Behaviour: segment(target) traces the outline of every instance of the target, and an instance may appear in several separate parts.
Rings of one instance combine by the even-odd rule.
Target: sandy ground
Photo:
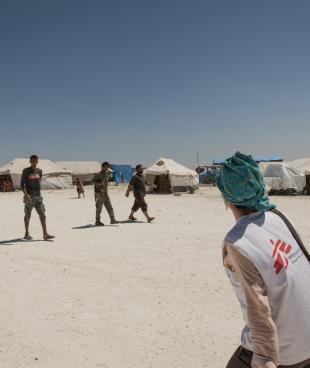
[[[100,228],[91,226],[94,221],[94,202],[92,188],[87,188],[85,199],[77,200],[75,190],[53,191],[43,192],[47,212],[49,232],[57,236],[54,242],[43,242],[38,216],[34,211],[31,223],[31,231],[34,241],[23,241],[23,206],[21,193],[0,193],[1,212],[0,217],[1,230],[0,235],[0,368],[24,367],[61,368],[224,368],[227,360],[238,344],[242,323],[238,304],[221,265],[221,242],[225,233],[233,224],[232,216],[225,208],[216,188],[201,188],[197,194],[167,195],[147,195],[150,214],[157,217],[153,224],[145,223],[142,213],[137,214],[141,222],[125,223],[132,200],[124,197],[125,189],[121,187],[112,187],[110,194],[117,218],[124,223]],[[306,243],[310,245],[310,197],[272,197],[273,201],[294,220]],[[103,220],[108,224],[107,214],[103,210]]]

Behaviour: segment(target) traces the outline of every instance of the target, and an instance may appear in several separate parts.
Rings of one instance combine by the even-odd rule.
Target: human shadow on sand
[[[117,227],[118,224],[132,224],[132,223],[145,223],[143,221],[138,221],[138,220],[134,221],[128,219],[128,220],[119,221],[118,224],[104,224],[104,226],[97,226],[94,224],[81,225],[81,226],[72,227],[72,229],[89,229],[89,228],[100,228],[100,227]]]
[[[144,223],[143,221],[135,220],[134,221],[129,219],[125,220],[119,221],[119,223],[126,224],[140,223]]]
[[[17,243],[21,242],[24,243],[41,242],[46,242],[45,240],[41,239],[35,239],[29,240],[21,238],[15,238],[17,239],[13,239],[0,241],[0,245],[8,245]],[[53,240],[49,240],[47,241],[51,241]]]
[[[72,229],[84,229],[95,228],[106,227],[111,226],[109,227],[114,227],[117,225],[106,224],[103,226],[97,226],[93,224],[89,224],[85,225],[75,227],[72,227]]]

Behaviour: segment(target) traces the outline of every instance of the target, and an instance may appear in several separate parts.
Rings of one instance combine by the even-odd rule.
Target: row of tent
[[[53,162],[49,160],[39,159],[39,166],[43,173],[41,184],[42,189],[62,189],[71,188],[77,177],[85,184],[90,183],[93,175],[101,170],[101,166],[99,162],[93,161],[61,161]],[[163,193],[169,193],[179,191],[192,191],[198,188],[199,182],[198,174],[194,171],[185,167],[171,159],[164,158],[160,158],[149,168],[145,170],[147,181],[157,186],[157,191]],[[16,158],[2,167],[0,167],[0,180],[5,180],[9,178],[12,182],[14,189],[20,189],[20,182],[22,173],[24,168],[29,166],[29,159]],[[134,171],[130,165],[112,165],[113,179],[116,183],[128,183]]]
[[[307,194],[310,194],[310,157],[289,162],[282,162],[280,157],[271,157],[271,162],[267,162],[269,158],[257,158],[253,157],[259,164],[267,189],[269,193],[284,193],[291,194],[307,192]],[[200,183],[214,183],[215,181],[216,172],[224,162],[223,160],[213,160],[215,164],[207,166],[207,169],[200,174]]]
[[[145,175],[148,182],[156,185],[156,191],[160,193],[168,193],[186,191],[193,191],[199,187],[199,175],[194,171],[168,158],[160,158],[150,167],[145,170]],[[307,183],[306,174],[310,174],[310,158],[306,158],[289,162],[260,162],[260,167],[266,183],[269,192],[286,192],[301,193],[304,189]],[[85,184],[89,183],[95,173],[100,171],[101,167],[100,163],[96,161],[62,161],[52,162],[48,160],[40,159],[39,166],[43,170],[42,185],[42,189],[60,189],[71,188],[77,177]],[[10,178],[14,189],[20,189],[20,181],[22,172],[25,167],[29,166],[29,160],[17,158],[0,168],[0,180]],[[113,180],[117,183],[128,183],[134,171],[130,165],[112,165],[113,173]]]
[[[96,161],[59,161],[53,162],[49,160],[40,159],[38,165],[43,172],[41,184],[42,189],[62,189],[71,188],[78,178],[85,184],[90,184],[94,174],[101,170],[101,164]],[[0,180],[3,179],[10,178],[13,184],[13,189],[20,189],[20,182],[22,173],[24,168],[29,166],[29,160],[27,159],[16,158],[2,167],[0,169]],[[113,173],[113,179],[117,184],[129,182],[133,172],[133,168],[129,165],[113,165],[113,170],[110,171]]]

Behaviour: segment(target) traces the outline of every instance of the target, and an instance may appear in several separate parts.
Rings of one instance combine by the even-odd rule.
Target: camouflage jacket
[[[106,192],[108,191],[109,173],[106,173],[102,171],[100,172],[95,174],[92,180],[94,187],[95,193]]]

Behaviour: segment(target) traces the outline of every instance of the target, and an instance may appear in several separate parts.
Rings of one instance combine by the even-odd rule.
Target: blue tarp
[[[283,158],[279,156],[254,156],[254,160],[259,163],[260,162],[282,162],[283,160]],[[225,160],[213,160],[213,164],[215,165],[219,165],[223,164]]]
[[[113,176],[114,176],[114,180],[117,184],[124,183],[128,183],[130,180],[134,171],[135,171],[134,168],[131,167],[131,165],[118,165],[114,164],[116,165],[111,165],[112,170],[114,171]]]
[[[282,162],[283,160],[283,158],[279,156],[273,156],[269,157],[263,156],[255,156],[254,158],[256,162]]]

